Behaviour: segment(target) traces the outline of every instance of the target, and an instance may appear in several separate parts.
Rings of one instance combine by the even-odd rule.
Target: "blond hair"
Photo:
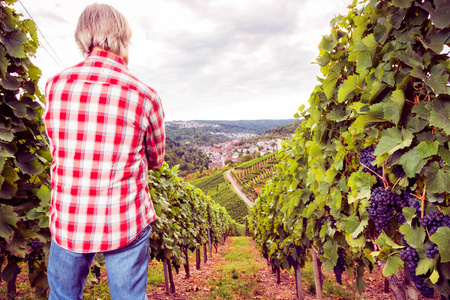
[[[77,44],[84,56],[88,56],[92,51],[94,47],[99,47],[105,50],[113,53],[121,57],[126,57],[128,54],[128,46],[130,42],[132,32],[127,21],[121,13],[110,5],[94,3],[95,4],[88,5],[80,15],[75,32],[75,39]]]

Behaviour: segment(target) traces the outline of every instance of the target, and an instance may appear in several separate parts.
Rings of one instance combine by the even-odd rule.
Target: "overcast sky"
[[[330,34],[330,20],[340,14],[347,15],[350,0],[146,0],[106,0],[97,2],[110,4],[119,10],[128,21],[133,32],[129,66],[130,71],[158,92],[162,100],[167,120],[229,120],[252,119],[291,119],[300,105],[306,104],[320,74],[318,65],[312,64],[319,53],[318,46],[323,35]],[[48,43],[40,36],[41,46],[34,62],[42,71],[43,75],[39,85],[43,88],[47,78],[83,60],[74,40],[73,35],[78,18],[85,6],[96,1],[81,0],[69,1],[45,0],[20,0],[31,15],[44,35]],[[49,43],[63,64],[54,61],[48,52],[54,56]],[[27,18],[28,16],[18,1],[15,8]]]

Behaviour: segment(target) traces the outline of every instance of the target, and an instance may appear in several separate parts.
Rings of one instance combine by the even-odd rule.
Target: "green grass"
[[[205,283],[213,287],[213,291],[208,295],[207,299],[217,299],[217,297],[224,299],[251,299],[255,297],[258,290],[259,290],[258,283],[255,276],[259,269],[258,263],[256,261],[254,256],[251,252],[252,246],[250,240],[245,237],[234,237],[232,240],[233,249],[229,251],[225,251],[221,254],[224,259],[224,264],[218,265],[215,270],[218,275],[218,280],[214,281],[208,281]]]

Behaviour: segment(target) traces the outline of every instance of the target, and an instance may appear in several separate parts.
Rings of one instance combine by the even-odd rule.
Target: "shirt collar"
[[[125,67],[126,67],[126,65],[123,59],[115,54],[107,51],[101,50],[94,50],[88,55],[87,59],[96,58],[105,58],[121,64]]]

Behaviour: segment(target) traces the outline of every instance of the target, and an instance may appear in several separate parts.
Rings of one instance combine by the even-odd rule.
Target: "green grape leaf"
[[[417,145],[417,149],[420,157],[423,158],[427,158],[431,156],[435,155],[438,153],[439,145],[440,144],[439,141],[435,141],[432,143],[428,141],[423,141],[425,142],[422,142]]]
[[[354,231],[351,236],[352,238],[356,238],[360,233],[364,231],[364,230],[368,224],[369,220],[368,216],[365,216],[360,222],[358,225],[358,226]]]
[[[414,137],[412,133],[403,129],[401,130],[395,127],[387,129],[382,132],[382,136],[374,152],[375,157],[384,153],[391,155],[396,151],[404,148],[410,146]]]
[[[17,223],[19,219],[17,215],[14,211],[13,207],[8,205],[0,204],[0,237],[5,238],[3,239],[8,240],[13,236],[14,232],[12,228],[16,228],[17,227]]]
[[[29,161],[23,162],[17,161],[17,165],[22,172],[26,174],[32,175],[36,175],[43,172],[44,171],[44,167],[43,166],[39,161],[39,160],[35,158]]]
[[[330,258],[333,263],[333,265],[336,265],[338,258],[338,256],[337,249],[338,251],[337,244],[332,242],[333,241],[328,241],[323,244],[324,253],[325,255]]]
[[[435,126],[444,130],[447,135],[449,135],[450,133],[450,102],[448,98],[446,100],[442,99],[438,99],[434,101],[431,102],[431,106],[430,125]]]
[[[392,3],[395,6],[401,8],[407,8],[411,5],[411,1],[409,0],[393,0]]]
[[[370,54],[369,51],[359,51],[357,54],[357,60],[356,58],[357,66],[357,71],[360,72],[369,68],[372,67],[372,59]]]
[[[370,94],[369,101],[372,103],[379,95],[383,95],[382,91],[383,92],[388,87],[386,84],[379,81],[374,81],[370,90]],[[390,94],[386,93],[386,97]],[[379,101],[383,100],[384,99],[379,99]],[[370,108],[373,109],[373,107]]]
[[[431,2],[426,1],[422,3],[418,3],[417,5],[428,11],[430,15],[431,19],[437,28],[443,29],[449,27],[450,25],[450,20],[448,16],[450,15],[450,4],[445,0],[435,0],[434,3],[435,7],[434,9],[431,3]],[[403,0],[401,1],[405,1],[407,0]]]
[[[420,153],[419,155],[419,151],[416,147],[402,155],[400,159],[400,163],[403,167],[404,170],[408,177],[415,177],[415,174],[419,173],[423,168],[427,162],[427,160],[421,158]]]
[[[434,268],[435,264],[434,259],[432,259],[425,257],[419,261],[417,266],[416,269],[416,275],[424,275]]]
[[[351,195],[349,195],[348,199],[349,205],[359,199],[369,199],[371,194],[371,186],[376,182],[376,178],[372,175],[368,173],[358,172],[353,172],[350,176],[348,180],[348,185],[351,189]]]
[[[323,49],[327,51],[331,51],[335,45],[331,36],[324,36],[322,39],[321,44],[320,42],[319,48]]]
[[[405,206],[402,210],[404,216],[408,224],[411,225],[413,219],[415,218],[416,214],[416,210],[414,208],[407,206]]]
[[[22,81],[21,77],[17,76],[12,76],[11,74],[7,73],[6,73],[4,77],[5,78],[0,78],[0,85],[7,90],[18,90],[21,85]]]
[[[332,97],[332,94],[336,86],[336,83],[339,78],[339,74],[333,73],[332,73],[328,76],[327,76],[323,82],[323,89],[326,97],[329,99]]]
[[[424,228],[420,226],[415,227],[411,227],[411,226],[407,224],[403,224],[400,228],[400,232],[403,234],[405,239],[408,244],[415,248],[417,248],[425,242],[426,233]]]
[[[405,17],[406,9],[402,8],[403,9],[399,9],[394,12],[391,17],[390,22],[395,29],[399,29]]]
[[[384,118],[387,120],[391,121],[395,124],[399,124],[398,123],[400,119],[400,110],[396,104],[394,103],[386,103],[384,106]]]
[[[38,234],[31,229],[28,229],[23,226],[18,226],[17,228],[13,228],[14,233],[10,241],[11,242],[6,245],[6,249],[8,250],[11,255],[19,257],[24,258],[27,253],[25,249],[26,249],[26,246],[30,239],[35,239],[37,235]]]
[[[372,58],[375,57],[375,54],[377,50],[378,45],[379,45],[375,38],[373,34],[370,34],[368,35],[362,39],[363,44],[367,47],[366,48],[369,52]]]
[[[399,89],[394,91],[393,91],[389,100],[389,101],[393,103],[394,103],[398,108],[400,112],[403,108],[405,102],[405,98],[403,90]]]
[[[349,94],[353,92],[357,87],[358,78],[357,75],[350,75],[339,88],[338,93],[338,102],[340,103],[344,102],[349,95]]]
[[[442,159],[447,165],[450,165],[450,151],[443,147],[439,147],[438,155],[439,153],[439,155]]]
[[[26,57],[24,49],[24,44],[27,40],[27,37],[25,33],[19,30],[15,30],[8,33],[4,35],[0,35],[0,41],[5,47],[9,54],[14,57],[20,58],[24,58]]]
[[[1,173],[4,179],[12,183],[17,181],[20,178],[18,174],[17,175],[17,171],[8,164],[5,164]]]
[[[398,273],[399,271],[403,269],[404,262],[403,261],[400,257],[400,256],[396,254],[397,255],[392,255],[387,258],[386,263],[386,264],[383,269],[382,274],[387,277]]]
[[[5,200],[11,199],[15,196],[18,189],[18,188],[17,184],[4,180],[1,186],[0,193],[2,199],[7,199]],[[2,180],[3,180],[3,177],[0,176]]]
[[[347,242],[349,246],[359,248],[361,248],[365,246],[366,240],[364,236],[365,235],[361,235],[361,236],[357,238],[353,238],[352,235],[346,235],[346,242]]]
[[[8,60],[6,55],[7,53],[4,48],[0,46],[0,78],[5,76],[6,72],[7,72],[7,68],[10,64],[9,60]]]
[[[450,28],[445,28],[441,30],[430,31],[423,39],[420,35],[416,37],[421,41],[425,48],[433,50],[436,53],[441,53],[444,48],[444,44],[448,37],[450,33]]]
[[[427,186],[427,193],[443,193],[447,191],[450,184],[450,167],[445,165],[442,169],[437,162],[433,162],[426,166],[425,170],[427,174],[427,177],[425,181]]]
[[[42,71],[37,67],[31,63],[30,63],[28,67],[29,71],[28,70],[28,75],[29,75],[31,80],[36,82],[37,81],[39,80],[42,74]]]
[[[434,242],[438,247],[439,253],[441,257],[441,262],[445,263],[446,262],[450,262],[450,228],[448,227],[442,226],[431,236],[430,240]]]
[[[410,44],[408,43],[406,47],[406,49],[393,52],[391,55],[392,58],[397,58],[409,66],[413,68],[419,67],[418,70],[423,70],[424,66],[423,62],[422,57],[417,54],[412,48]]]
[[[41,201],[41,206],[46,206],[50,204],[51,196],[51,190],[47,186],[43,184],[36,193],[36,195]]]
[[[382,232],[377,239],[376,242],[380,247],[384,247],[387,246],[394,249],[398,249],[404,247],[399,245],[393,240],[384,232]]]
[[[439,273],[437,269],[435,268],[429,278],[432,283],[435,284],[436,284],[439,279],[440,275],[439,277]]]

